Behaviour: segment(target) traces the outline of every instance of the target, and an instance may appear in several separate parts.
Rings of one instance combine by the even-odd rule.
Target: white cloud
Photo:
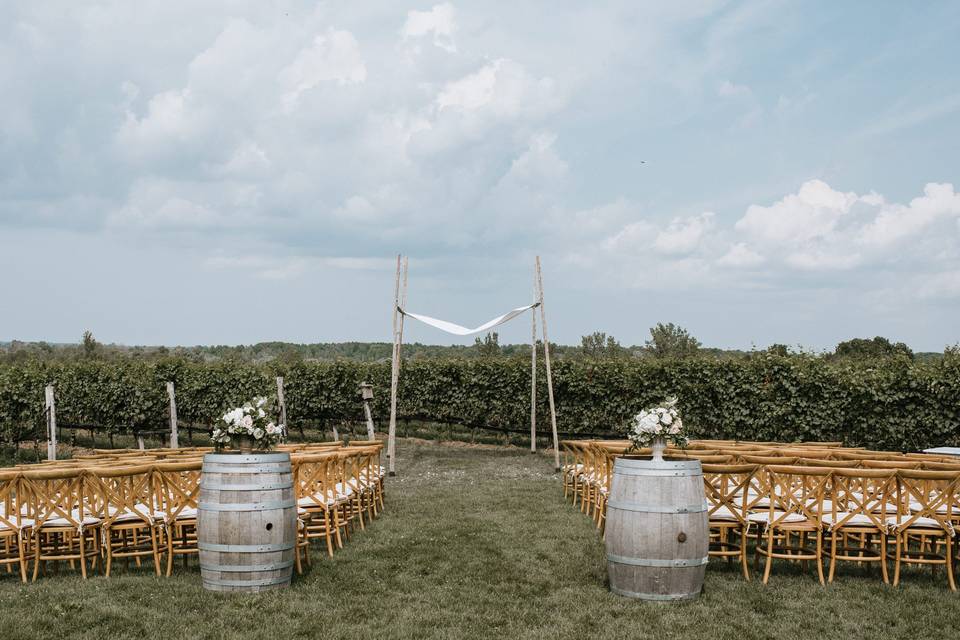
[[[310,46],[301,50],[294,61],[280,72],[279,79],[281,84],[286,90],[282,97],[283,106],[288,109],[295,108],[302,94],[318,86],[324,81],[332,81],[341,85],[363,83],[367,76],[367,70],[361,54],[358,42],[351,32],[330,28],[325,35],[316,36]]]
[[[437,4],[428,11],[422,11],[412,10],[408,12],[401,34],[404,39],[419,38],[424,36],[431,35],[435,46],[450,52],[456,52],[456,44],[454,38],[457,28],[454,9],[450,3]]]
[[[924,189],[924,195],[913,199],[907,206],[897,204],[885,205],[882,198],[872,197],[870,202],[882,208],[873,221],[864,227],[861,234],[862,241],[867,244],[886,246],[915,235],[945,216],[960,216],[960,194],[954,192],[953,184],[928,183]]]
[[[685,218],[677,218],[672,221],[667,228],[658,233],[654,242],[654,247],[658,252],[669,255],[678,254],[687,254],[698,248],[712,225],[715,214],[711,212],[704,212],[698,216]]]
[[[721,97],[748,97],[752,96],[752,90],[746,85],[734,83],[728,80],[724,80],[717,88],[717,94]]]
[[[509,118],[525,115],[538,115],[558,106],[561,99],[554,81],[549,76],[538,79],[531,76],[523,66],[514,61],[502,58],[485,65],[477,71],[447,84],[440,92],[435,102],[439,111],[454,110],[467,112],[485,109],[499,116]]]
[[[759,265],[766,261],[764,257],[752,250],[744,243],[740,242],[735,244],[724,254],[716,262],[722,266],[738,268],[747,268]]]
[[[735,226],[736,230],[760,241],[774,243],[788,243],[810,240],[828,235],[834,230],[840,219],[848,213],[857,201],[856,194],[836,191],[821,180],[810,180],[802,185],[797,194],[791,194],[770,206],[751,205]]]

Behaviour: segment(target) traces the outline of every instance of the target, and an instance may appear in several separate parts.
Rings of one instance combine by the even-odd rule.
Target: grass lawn
[[[884,587],[877,573],[846,566],[833,585],[822,588],[813,574],[801,574],[785,563],[776,565],[769,586],[744,582],[735,565],[710,562],[704,594],[698,601],[682,604],[640,603],[608,593],[602,542],[588,519],[563,501],[559,479],[552,472],[550,459],[517,449],[484,449],[400,441],[397,478],[388,479],[386,512],[331,559],[315,550],[313,568],[288,590],[253,596],[204,593],[196,566],[176,569],[173,578],[157,578],[145,570],[116,568],[113,578],[94,577],[84,582],[67,570],[23,587],[14,575],[0,574],[0,639],[27,638],[374,638],[618,638],[781,638],[940,637],[960,630],[960,596],[949,591],[943,572],[932,579],[930,571],[908,570],[899,588]]]

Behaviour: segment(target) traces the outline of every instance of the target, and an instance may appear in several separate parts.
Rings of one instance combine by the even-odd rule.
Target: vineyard
[[[559,428],[562,436],[610,436],[637,410],[668,395],[678,395],[685,418],[697,437],[766,440],[834,440],[881,449],[915,450],[930,446],[960,444],[960,361],[952,357],[928,364],[888,358],[865,362],[831,363],[819,358],[760,354],[741,360],[687,359],[558,360],[553,369]],[[253,396],[275,392],[275,376],[283,376],[290,429],[363,419],[358,387],[361,380],[373,383],[376,393],[373,405],[374,418],[382,424],[388,416],[390,363],[350,361],[252,364],[225,362],[206,364],[171,359],[154,362],[125,362],[25,363],[0,365],[0,436],[6,443],[44,438],[43,394],[45,384],[55,384],[60,422],[95,425],[116,434],[163,429],[167,422],[166,381],[175,382],[180,423],[205,427],[214,424],[226,409]],[[403,363],[398,409],[399,418],[529,433],[529,359],[500,357],[484,359],[409,360]],[[545,387],[538,390],[538,414],[547,415]]]

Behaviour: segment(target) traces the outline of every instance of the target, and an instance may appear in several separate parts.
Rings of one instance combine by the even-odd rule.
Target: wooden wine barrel
[[[707,508],[704,494],[701,464],[699,460],[658,460],[621,458],[615,460],[607,508],[605,537],[608,572],[611,591],[624,596],[655,601],[678,601],[696,598],[701,591],[708,557],[709,534]]]
[[[289,453],[206,454],[203,459],[197,518],[197,536],[202,580],[204,588],[215,591],[240,591],[253,592],[284,587],[290,584],[294,564],[297,529],[297,509]]]

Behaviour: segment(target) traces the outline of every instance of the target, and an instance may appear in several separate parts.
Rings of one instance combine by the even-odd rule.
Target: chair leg
[[[748,534],[746,526],[741,526],[740,539],[739,543],[740,547],[740,559],[742,570],[745,580],[749,582],[751,580],[748,561],[747,558],[747,546]]]
[[[905,537],[898,533],[896,537],[895,564],[893,584],[894,587],[898,586],[900,577],[901,559],[902,538]]]
[[[166,527],[167,537],[167,554],[166,577],[170,577],[172,575],[172,571],[174,556],[174,546],[175,524],[171,524]]]
[[[825,585],[822,560],[823,544],[823,534],[822,529],[818,529],[816,535],[816,564],[819,580],[821,585]]]
[[[946,541],[945,562],[948,581],[951,590],[955,592],[957,591],[957,587],[954,578],[952,558],[952,540],[950,537],[946,537]]]
[[[887,539],[885,534],[881,531],[880,538],[880,554],[881,558],[880,560],[882,577],[885,584],[889,584],[889,579],[887,565]]]
[[[766,557],[764,572],[762,582],[765,586],[768,582],[772,567],[773,557],[772,559],[773,539],[773,531],[772,527],[768,527],[768,537],[766,549],[764,554]]]
[[[836,559],[837,539],[838,532],[835,530],[831,532],[831,548],[828,578],[828,582],[832,584],[834,580],[836,564],[837,558]]]

